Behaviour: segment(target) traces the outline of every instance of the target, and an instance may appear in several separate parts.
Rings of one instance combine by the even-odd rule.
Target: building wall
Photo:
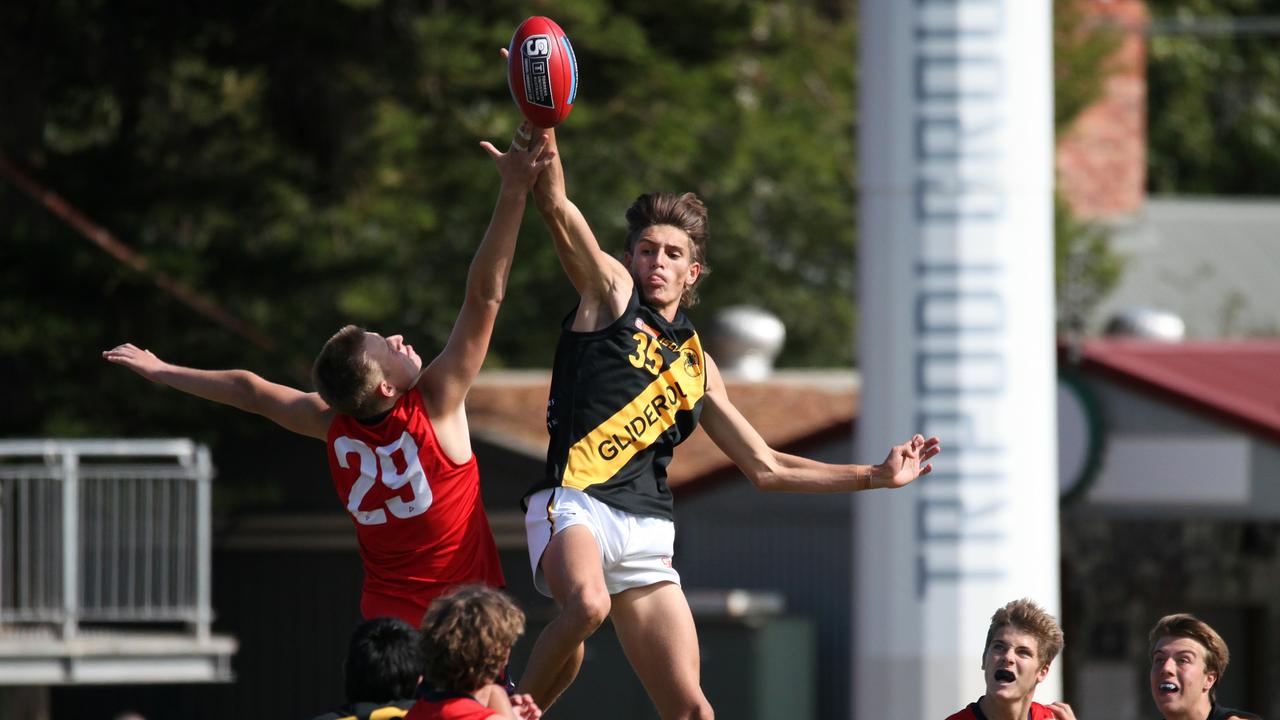
[[[1089,378],[1085,386],[1095,398],[1108,436],[1100,469],[1084,496],[1093,514],[1158,518],[1204,518],[1280,520],[1280,445],[1209,416],[1102,379]],[[1143,448],[1151,452],[1143,457]]]
[[[1091,219],[1115,219],[1134,215],[1141,210],[1145,195],[1146,161],[1146,43],[1142,31],[1147,22],[1147,11],[1143,0],[1075,0],[1092,25],[1088,28],[1117,33],[1119,44],[1107,64],[1108,75],[1103,83],[1101,97],[1078,116],[1069,128],[1061,129],[1056,158],[1059,186],[1070,207],[1078,216]]]

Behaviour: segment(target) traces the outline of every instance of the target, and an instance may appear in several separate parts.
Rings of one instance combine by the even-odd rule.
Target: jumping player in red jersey
[[[537,720],[542,713],[530,696],[525,694],[508,695],[505,688],[489,681],[507,664],[512,646],[524,629],[524,615],[511,599],[502,592],[481,586],[465,586],[454,590],[432,602],[423,620],[421,629],[422,677],[418,698],[405,720],[487,720],[491,718],[512,718],[518,720]]]
[[[464,302],[445,347],[427,367],[401,335],[383,336],[349,324],[324,343],[313,368],[314,393],[274,383],[246,370],[207,371],[168,364],[146,349],[127,343],[102,353],[106,360],[129,368],[145,378],[190,394],[261,415],[291,431],[325,441],[335,489],[355,524],[365,575],[361,609],[365,618],[394,615],[417,627],[431,600],[454,585],[472,581],[501,587],[504,583],[496,548],[480,498],[476,462],[471,448],[464,399],[482,365],[505,289],[529,189],[553,156],[544,135],[527,147],[528,125],[522,125],[508,153],[499,152],[490,142],[480,143],[500,171],[501,186],[490,223],[471,265]]]
[[[1041,705],[1032,700],[1038,685],[1046,678],[1052,662],[1063,647],[1063,634],[1056,620],[1031,600],[1022,599],[1009,602],[992,616],[984,648],[981,667],[985,673],[986,693],[975,702],[951,716],[946,720],[1077,720],[1070,706],[1062,702]]]

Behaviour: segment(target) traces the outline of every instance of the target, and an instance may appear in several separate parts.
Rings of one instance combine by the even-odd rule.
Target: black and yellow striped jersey
[[[696,429],[707,384],[705,357],[697,331],[682,311],[670,322],[641,302],[635,290],[622,316],[606,328],[589,333],[570,330],[576,311],[565,318],[556,353],[546,419],[550,440],[544,477],[525,494],[560,486],[579,489],[618,509],[639,515],[673,518],[672,496],[666,482],[666,470],[675,447]]]
[[[385,703],[369,702],[360,702],[352,703],[336,710],[313,718],[313,720],[393,720],[405,717],[413,706],[415,699],[405,699]]]

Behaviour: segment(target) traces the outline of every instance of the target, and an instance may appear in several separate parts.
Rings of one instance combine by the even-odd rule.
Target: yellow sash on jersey
[[[705,394],[705,361],[699,339],[696,334],[677,349],[677,358],[631,401],[572,446],[569,451],[562,486],[580,490],[608,481],[635,455],[652,444],[675,423],[676,411],[692,410]]]

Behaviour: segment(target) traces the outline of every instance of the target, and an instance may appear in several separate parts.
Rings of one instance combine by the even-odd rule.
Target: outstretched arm
[[[573,330],[592,331],[606,327],[624,313],[633,289],[633,281],[627,269],[614,257],[603,251],[581,211],[567,196],[563,172],[554,130],[547,130],[551,148],[558,152],[534,187],[534,198],[540,214],[553,238],[559,258],[571,282],[581,297]]]
[[[554,155],[534,186],[535,203],[552,237],[563,268],[581,298],[573,326],[575,331],[592,331],[606,327],[624,313],[633,289],[633,281],[627,269],[615,258],[603,251],[580,210],[567,196],[564,174],[554,129],[537,129],[549,137],[549,149]],[[509,58],[508,50],[501,47],[500,52],[504,60]]]
[[[499,152],[491,143],[482,142],[481,147],[492,157],[501,177],[501,185],[491,220],[470,267],[464,302],[445,347],[426,369],[418,382],[433,415],[448,414],[460,408],[471,385],[481,368],[488,349],[494,324],[505,293],[518,233],[526,204],[526,197],[536,177],[547,165],[551,156],[545,137],[538,137],[526,151],[514,141],[508,153]],[[527,122],[518,133],[527,138]]]
[[[893,447],[885,461],[878,465],[840,465],[820,462],[773,450],[730,401],[722,378],[714,362],[707,356],[708,385],[701,422],[711,438],[760,490],[813,493],[848,492],[887,487],[892,488],[900,487],[931,471],[928,461],[940,452],[938,438],[925,439],[918,434],[905,443]]]
[[[306,393],[294,388],[270,382],[247,370],[202,370],[174,365],[161,360],[153,353],[128,342],[102,353],[107,361],[129,368],[144,378],[189,394],[263,416],[295,433],[325,440],[333,412],[317,393]]]

